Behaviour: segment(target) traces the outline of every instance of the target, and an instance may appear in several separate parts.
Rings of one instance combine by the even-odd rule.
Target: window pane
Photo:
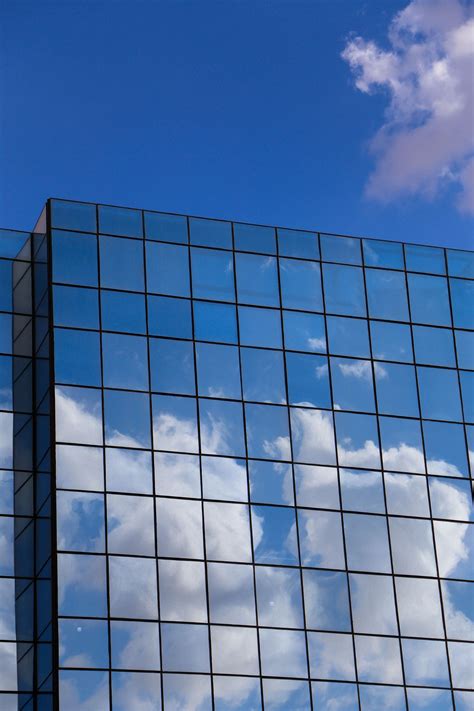
[[[379,420],[384,468],[390,470],[418,473],[425,473],[420,423],[417,421],[392,417],[379,417]]]
[[[190,296],[189,268],[189,257],[188,248],[182,246],[149,242],[146,247],[147,287],[148,291],[175,296]]]
[[[282,297],[282,305],[286,308],[292,308],[313,311],[323,311],[321,284],[320,267],[319,263],[287,259],[280,259],[280,273]]]
[[[286,398],[283,356],[281,352],[258,349],[242,348],[241,353],[242,372],[244,399],[247,400],[271,403],[286,403]]]
[[[194,622],[207,622],[207,613],[205,575],[204,563],[193,561],[167,560],[159,560],[160,615],[162,620]]]
[[[464,420],[468,422],[474,422],[474,373],[461,371],[460,374],[460,380],[463,404]]]
[[[90,289],[62,286],[55,286],[53,290],[54,318],[55,325],[68,326],[78,328],[86,328],[99,329],[99,321],[98,291],[94,289]]]
[[[406,290],[405,275],[399,272],[384,270],[366,269],[366,276],[369,313],[372,318],[378,318],[404,321],[408,321],[408,307]]]
[[[159,625],[148,622],[124,621],[111,621],[111,666],[117,669],[127,669],[158,670],[160,666],[159,649]],[[137,649],[141,650],[139,656],[135,653]]]
[[[185,454],[155,453],[154,457],[156,490],[157,494],[165,496],[178,496],[199,498],[201,495],[201,489],[199,459],[195,456]]]
[[[148,377],[148,360],[147,341],[146,337],[103,333],[102,337],[104,380],[104,387],[123,388],[138,390],[148,390],[149,386]]]
[[[241,398],[239,357],[238,348],[233,346],[197,343],[196,350],[198,381],[199,394],[216,398]]]
[[[377,390],[378,408],[381,413],[386,414],[409,416],[415,417],[419,416],[418,400],[414,367],[409,365],[401,365],[388,363],[380,364],[375,364],[375,378]]]
[[[247,224],[234,223],[234,232],[235,250],[257,252],[268,254],[276,254],[276,248],[275,229],[271,227],[260,226]]]
[[[375,411],[374,390],[373,386],[372,365],[370,361],[341,358],[331,358],[331,372],[335,409],[362,411],[370,412]]]
[[[102,328],[106,330],[127,332],[134,333],[146,333],[145,295],[111,291],[101,290],[101,304]]]
[[[204,558],[203,547],[202,508],[201,502],[197,501],[165,498],[157,498],[156,503],[158,555],[168,557],[193,558]]]
[[[348,413],[335,412],[339,464],[346,466],[354,466],[380,469],[380,456],[376,420],[374,416]]]
[[[257,600],[259,619],[259,624],[265,626],[295,628],[303,628],[303,613],[300,571],[277,567],[259,566],[256,570]]]
[[[329,387],[328,367],[327,358],[323,356],[292,353],[287,353],[286,356],[289,396],[290,404],[327,408],[331,407],[331,399]]]
[[[149,331],[150,335],[155,335],[191,339],[192,335],[191,302],[189,300],[154,296],[148,296],[149,322]]]
[[[192,343],[166,339],[149,339],[150,358],[151,386],[154,391],[191,395],[195,394],[194,354]]]
[[[332,634],[323,632],[309,632],[308,637],[311,672],[312,677],[321,677],[327,679],[334,679],[351,680],[355,679],[353,645],[351,635]]]
[[[283,311],[283,317],[285,341],[285,347],[289,349],[312,352],[326,352],[326,340],[324,320],[324,316],[321,315]]]
[[[344,527],[347,551],[348,566],[350,570],[386,573],[391,573],[390,554],[386,519],[382,516],[355,514],[344,514]]]
[[[245,562],[250,563],[252,559],[250,535],[249,515],[248,506],[242,504],[209,502],[205,502],[204,507],[206,544],[207,557],[211,560],[231,562]]]
[[[153,499],[148,496],[132,496],[109,494],[107,498],[107,529],[108,553],[115,553],[146,556],[154,556],[155,552],[154,520]]]
[[[372,343],[373,357],[380,360],[392,360],[406,362],[413,362],[412,346],[410,330],[409,326],[401,324],[370,321],[370,327]]]
[[[403,679],[402,674],[399,643],[398,639],[392,638],[361,636],[356,634],[355,639],[358,674],[359,680],[372,682],[401,684]],[[401,707],[390,704],[393,709],[405,709],[405,704],[402,688],[399,695],[404,699]],[[381,697],[376,708],[388,708]],[[362,708],[367,708],[363,703]]]
[[[389,522],[393,561],[393,569],[396,574],[411,575],[419,575],[436,576],[436,570],[431,525],[430,521],[415,519],[390,517]]]
[[[237,290],[238,299],[240,303],[267,306],[278,306],[279,302],[278,281],[276,259],[272,257],[263,257],[255,255],[237,253],[235,256],[236,260]]]
[[[71,442],[81,444],[102,444],[102,405],[100,391],[95,389],[72,387],[57,387],[55,394],[56,426],[56,437],[59,442]]]
[[[100,338],[98,333],[84,331],[59,329],[55,328],[54,333],[55,365],[55,373],[56,381],[68,384],[97,386],[101,386],[100,359]]]
[[[262,629],[260,632],[260,642],[262,669],[263,675],[290,677],[303,677],[307,676],[307,668],[306,649],[304,632],[297,631],[283,630]],[[301,707],[306,710],[307,706]]]
[[[143,236],[142,225],[142,211],[126,208],[99,205],[99,231],[111,234],[120,235],[139,238]]]
[[[103,454],[101,449],[95,447],[58,445],[56,447],[56,472],[57,486],[61,488],[82,489],[101,491],[104,489]]]
[[[53,281],[88,286],[98,286],[97,246],[96,235],[79,234],[52,230],[52,249]]]
[[[104,556],[96,555],[82,555],[58,554],[58,580],[59,614],[71,616],[94,616],[103,617],[107,615],[106,570]]]
[[[293,508],[266,506],[251,506],[253,532],[259,532],[254,538],[254,548],[255,562],[280,565],[298,565],[298,553],[297,549],[295,511]],[[257,592],[260,586],[257,578]]]
[[[474,310],[471,308],[474,301],[474,282],[457,279],[450,279],[450,289],[452,302],[453,316],[453,323],[455,327],[471,329],[474,329]]]
[[[306,464],[294,464],[295,475],[296,499],[299,506],[314,506],[315,508],[332,509],[336,509],[340,508],[338,483],[337,478],[337,469],[334,467],[319,467]]]
[[[314,233],[296,230],[284,229],[277,229],[278,239],[279,256],[297,257],[311,259],[319,259],[318,235]]]
[[[109,562],[110,606],[110,616],[117,617],[151,619],[156,619],[158,615],[157,602],[156,563],[154,559],[110,556]],[[139,579],[140,585],[136,586]]]
[[[315,410],[291,408],[290,412],[293,450],[293,457],[296,462],[312,464],[335,464],[336,460],[334,439],[333,422],[331,413],[320,410]]]
[[[455,333],[456,347],[459,367],[462,368],[474,369],[474,333],[466,331],[457,331]]]
[[[193,298],[213,299],[221,301],[235,301],[233,257],[231,252],[223,252],[215,250],[198,248],[191,248],[192,267]]]
[[[448,265],[448,272],[451,276],[458,277],[474,278],[474,260],[473,253],[468,251],[454,250],[446,250]]]
[[[327,322],[329,345],[329,349],[332,354],[353,356],[365,358],[370,358],[370,351],[368,334],[367,321],[354,318],[337,317],[327,316]]]
[[[191,244],[205,246],[216,247],[220,247],[228,249],[232,249],[232,238],[231,223],[227,222],[207,219],[194,218],[190,218],[189,222],[190,226],[190,234]]]
[[[455,357],[452,330],[420,326],[414,326],[413,331],[416,362],[420,363],[455,367]]]
[[[199,451],[197,424],[196,402],[194,398],[178,397],[163,395],[154,395],[152,399],[153,407],[153,439],[154,449],[194,453]]]
[[[237,331],[235,307],[230,305],[194,301],[193,305],[195,324],[195,335],[196,339],[201,340],[215,341],[227,343],[237,343]]]
[[[144,212],[145,224],[145,235],[147,239],[179,243],[188,243],[187,222],[186,217],[179,215],[151,212]]]
[[[266,459],[280,459],[287,460],[291,459],[289,436],[288,417],[287,408],[271,405],[260,405],[246,404],[245,409],[248,456]]]
[[[329,264],[323,264],[323,271],[324,281],[325,303],[327,312],[335,314],[361,316],[366,316],[366,305],[362,272],[361,268]]]
[[[138,291],[143,291],[144,285],[143,248],[142,243],[128,239],[100,236],[100,270],[101,286],[119,289],[126,289]]]
[[[108,633],[106,621],[69,619],[59,621],[59,632],[60,658],[59,662],[61,666],[69,667],[82,666],[80,660],[87,657],[90,666],[99,667],[108,667]]]
[[[211,645],[213,657],[213,671],[217,673],[251,674],[256,675],[259,671],[257,637],[255,629],[249,628],[211,626]]]
[[[57,510],[57,539],[58,549],[62,550],[101,553],[105,551],[104,518],[104,497],[100,494],[67,491],[59,491],[56,496]]]
[[[281,319],[279,311],[269,309],[239,306],[238,311],[239,317],[240,339],[241,345],[250,345],[273,348],[281,348]]]
[[[428,475],[468,476],[468,469],[466,455],[466,448],[463,425],[439,422],[432,422],[424,421],[423,426]]]
[[[244,565],[217,563],[207,563],[211,622],[231,624],[255,624],[255,606],[253,572],[252,566]]]
[[[202,456],[203,498],[234,501],[248,501],[247,476],[247,472],[244,460],[210,456],[206,457]]]
[[[294,503],[293,490],[293,481],[291,465],[266,461],[255,461],[249,460],[248,464],[250,484],[250,493],[252,501],[262,503],[287,504],[291,505]]]
[[[451,325],[451,320],[447,284],[446,278],[428,276],[417,274],[408,274],[408,282],[410,298],[412,321],[419,323],[423,323],[442,326]]]
[[[364,262],[366,266],[381,267],[396,269],[404,269],[403,250],[402,243],[381,241],[370,239],[362,239],[364,258]]]
[[[366,470],[362,470],[340,469],[341,492],[344,510],[371,513],[385,513],[385,506],[383,484],[381,472]]]
[[[457,374],[455,370],[451,370],[436,368],[418,367],[418,379],[420,391],[420,396],[422,416],[426,418],[444,420],[461,420],[461,407]]]
[[[341,519],[341,514],[337,512],[325,511],[318,511],[299,509],[298,514],[300,550],[302,564],[308,566],[345,569],[345,566]]]
[[[439,248],[421,245],[405,244],[406,269],[409,271],[423,272],[442,275],[446,273],[445,265],[444,250]]]
[[[330,571],[303,569],[304,597],[307,627],[316,629],[351,632],[351,623],[349,607],[347,578],[346,573],[342,573]]]
[[[104,394],[105,416],[105,436],[107,444],[121,446],[150,448],[150,420],[149,399],[148,395],[143,393],[125,392],[106,390]]]
[[[438,637],[444,637],[442,615],[439,594],[438,582],[434,580],[415,578],[396,577],[395,581],[401,634],[407,636]]]
[[[51,216],[52,226],[65,229],[70,229],[96,232],[96,205],[92,204],[59,200],[51,200]]]
[[[201,445],[202,452],[208,454],[216,454],[236,456],[245,456],[245,450],[242,408],[241,403],[214,400],[200,399],[199,406]]]
[[[142,452],[131,449],[117,448],[106,448],[106,478],[108,491],[118,491],[132,493],[137,493],[152,494],[152,471],[151,454],[148,452]]]
[[[326,235],[320,234],[320,242],[322,257],[324,261],[345,263],[348,264],[361,264],[361,243],[360,239],[349,237]]]
[[[349,574],[354,631],[360,633],[376,634],[397,635],[398,633],[393,584],[391,577],[378,575],[356,574]]]

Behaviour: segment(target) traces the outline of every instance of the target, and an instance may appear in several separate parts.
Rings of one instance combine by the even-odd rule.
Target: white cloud
[[[432,198],[445,184],[454,183],[460,188],[458,203],[459,210],[474,213],[474,133],[472,129],[473,99],[474,20],[468,7],[457,0],[412,0],[405,9],[395,15],[388,28],[389,47],[384,49],[374,42],[357,36],[348,41],[342,55],[355,76],[355,86],[363,93],[369,94],[383,90],[389,95],[389,103],[383,124],[371,141],[370,148],[377,161],[366,186],[366,195],[383,202],[402,195],[419,194]]]

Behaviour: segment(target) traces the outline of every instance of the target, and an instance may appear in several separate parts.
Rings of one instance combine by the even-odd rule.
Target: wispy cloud
[[[460,189],[456,205],[461,211],[474,214],[474,158],[473,101],[474,19],[472,9],[458,0],[413,0],[406,8],[394,16],[388,28],[388,48],[381,48],[376,42],[357,36],[348,41],[342,55],[354,74],[356,88],[367,95],[381,90],[388,94],[389,103],[383,124],[371,141],[370,149],[377,162],[366,186],[366,196],[385,202],[403,195],[421,194],[430,199],[449,184],[456,183]]]

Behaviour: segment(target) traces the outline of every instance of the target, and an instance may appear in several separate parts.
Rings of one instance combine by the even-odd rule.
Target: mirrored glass
[[[95,287],[98,286],[98,260],[96,236],[91,234],[78,234],[52,230],[52,269],[53,281],[63,283]]]
[[[393,561],[393,569],[396,574],[419,575],[425,575],[432,576],[436,575],[436,566],[434,554],[431,526],[429,521],[414,519],[389,517],[389,523]]]
[[[325,302],[326,312],[334,314],[361,316],[366,316],[366,304],[363,277],[361,268],[329,264],[324,264],[323,269]]]
[[[236,250],[272,254],[276,254],[276,244],[275,229],[272,227],[238,223],[234,223],[234,244]]]
[[[474,700],[474,693],[467,691],[455,691],[454,694],[456,705],[456,709],[459,711],[469,711],[472,704]]]
[[[356,685],[352,683],[336,682],[312,682],[313,705],[315,709],[323,711],[330,711],[333,707],[337,709],[339,705],[345,711],[359,711],[359,704]]]
[[[423,421],[423,430],[428,474],[444,476],[468,476],[468,468],[463,425],[448,423]]]
[[[64,670],[59,672],[59,701],[61,711],[65,711],[72,706],[70,702],[77,703],[86,708],[92,708],[98,704],[105,708],[109,707],[109,677],[108,672],[92,671],[74,671]]]
[[[240,457],[245,456],[245,446],[242,405],[241,403],[217,400],[199,399],[199,406],[201,449],[203,453],[235,456]]]
[[[374,388],[373,384],[372,365],[370,361],[366,360],[357,360],[345,358],[331,358],[331,371],[334,402],[334,408],[338,410],[347,410],[371,412],[375,411]]]
[[[277,229],[278,241],[278,249],[280,256],[307,258],[308,259],[319,259],[319,251],[318,234],[299,230],[283,229]]]
[[[357,238],[331,235],[320,234],[320,243],[322,258],[324,261],[335,262],[350,264],[361,264],[361,240]]]
[[[263,696],[266,709],[270,708],[273,711],[285,711],[289,708],[296,709],[300,711],[310,711],[310,698],[308,682],[276,679],[263,679]]]
[[[248,506],[242,504],[230,503],[204,502],[206,548],[207,558],[211,560],[233,562],[251,562],[252,558],[251,548],[249,515]]]
[[[450,684],[445,643],[441,641],[414,639],[402,639],[402,646],[405,677],[407,684],[419,684],[448,687]]]
[[[199,449],[196,406],[194,398],[177,397],[162,395],[154,395],[152,399],[153,411],[153,443],[154,449],[158,449],[181,452],[197,453]]]
[[[270,676],[297,677],[307,677],[307,663],[305,637],[304,632],[286,630],[260,629],[260,649],[262,668],[262,674]]]
[[[421,408],[422,416],[430,419],[462,421],[461,406],[457,373],[455,370],[450,370],[438,368],[422,367],[417,367]]]
[[[152,494],[152,465],[150,452],[143,452],[131,449],[117,448],[106,448],[105,452],[106,458],[106,478],[108,491],[118,491],[126,493],[135,493]]]
[[[152,390],[170,393],[195,395],[195,388],[194,357],[193,345],[189,342],[166,339],[149,339],[151,386]]]
[[[146,333],[146,325],[145,296],[139,294],[102,290],[101,293],[101,306],[102,328],[106,330],[127,332],[132,333]]]
[[[453,711],[452,700],[452,692],[449,690],[434,689],[418,688],[408,688],[407,692],[409,707],[410,711],[423,711],[428,708],[434,711]],[[457,703],[456,708],[463,710]]]
[[[282,304],[284,308],[289,308],[300,309],[310,311],[323,311],[320,268],[319,263],[307,261],[302,261],[282,258],[280,261],[280,275],[282,299]]]
[[[290,464],[277,463],[268,461],[258,461],[248,460],[248,465],[250,489],[250,497],[253,502],[276,504],[285,504],[292,505],[294,502],[293,489],[293,478],[291,466]]]
[[[112,672],[112,687],[113,707],[114,711],[127,711],[131,708],[149,707],[160,711],[161,705],[160,674],[155,673],[126,671],[128,672]]]
[[[472,251],[453,250],[447,249],[446,251],[448,267],[448,273],[452,276],[459,277],[474,278],[474,257]]]
[[[295,462],[314,464],[336,464],[336,459],[333,421],[331,413],[320,410],[313,410],[297,408],[290,408],[293,455]]]
[[[127,621],[111,621],[111,667],[118,669],[124,669],[156,670],[160,669],[159,646],[159,625],[149,622]]]
[[[222,221],[198,218],[190,218],[189,222],[190,230],[190,238],[191,244],[204,246],[217,247],[221,247],[227,249],[232,249],[232,234],[231,223]]]
[[[474,329],[474,311],[471,306],[474,300],[474,282],[460,279],[455,279],[451,278],[449,281],[452,304],[453,318],[453,326],[460,328]]]
[[[143,236],[142,225],[142,213],[138,210],[126,208],[100,205],[98,209],[99,213],[99,231],[117,235],[121,235],[139,238]]]
[[[121,494],[107,494],[107,530],[108,552],[113,553],[147,556],[155,555],[154,519],[153,498],[148,496],[129,496]]]
[[[101,386],[100,361],[100,338],[98,333],[84,331],[55,328],[54,333],[55,377],[57,382],[75,385]]]
[[[213,671],[217,673],[231,673],[255,675],[259,673],[258,653],[256,628],[211,626],[211,645],[213,661]]]
[[[451,668],[452,683],[454,687],[469,689],[473,689],[472,673],[471,673],[474,663],[474,645],[463,642],[448,642],[448,651]],[[458,707],[456,702],[456,709]]]
[[[371,468],[380,468],[380,455],[376,420],[375,416],[336,412],[335,415],[339,464],[346,466],[353,466]]]
[[[276,259],[272,257],[266,257],[254,255],[236,253],[235,257],[236,261],[237,291],[238,301],[245,304],[255,304],[265,306],[278,306],[280,302],[279,298],[278,279]]]
[[[400,631],[403,636],[438,637],[444,637],[442,614],[439,593],[438,581],[434,580],[408,577],[395,577],[398,610],[400,625]]]
[[[288,417],[287,409],[281,406],[245,404],[246,429],[248,456],[266,459],[276,459],[287,460],[291,459]]]
[[[102,553],[105,549],[104,497],[100,494],[68,491],[58,491],[56,495],[57,525],[57,545],[59,550]]]
[[[121,238],[101,236],[99,240],[100,248],[100,278],[102,287],[140,291],[144,291],[144,279],[143,246],[141,242],[133,240]]]
[[[337,317],[329,316],[327,319],[327,323],[329,346],[329,350],[332,354],[354,356],[365,358],[370,358],[370,350],[368,334],[367,321],[354,318]]]
[[[469,580],[474,580],[474,533],[473,524],[465,523],[458,523],[447,521],[434,521],[434,528],[440,577],[458,578]]]
[[[147,558],[108,556],[110,615],[114,617],[134,618],[143,619],[157,619],[158,615],[157,600],[156,563],[155,559]],[[139,586],[136,581],[140,581]]]
[[[191,707],[197,711],[207,711],[212,708],[211,687],[211,676],[174,674],[163,674],[163,688],[165,708],[172,708],[183,709]]]
[[[403,681],[403,677],[401,664],[399,643],[398,639],[386,637],[375,637],[356,635],[355,640],[358,675],[359,680],[363,681],[384,683],[401,684]]]
[[[455,330],[455,335],[458,364],[460,368],[474,369],[474,332]]]
[[[307,627],[314,629],[351,632],[351,621],[349,608],[348,587],[346,573],[319,570],[303,569],[304,601]]]
[[[354,680],[355,678],[353,643],[351,635],[343,634],[335,634],[324,632],[308,632],[308,639],[311,676],[331,680]]]
[[[298,565],[298,558],[295,513],[293,508],[266,506],[251,506],[251,512],[255,562],[260,563],[286,565]]]
[[[327,358],[323,356],[294,353],[287,353],[286,358],[289,398],[291,404],[314,407],[331,408],[331,398],[329,384],[329,375]]]
[[[395,686],[387,687],[364,684],[359,687],[360,691],[361,711],[377,711],[381,709],[389,708],[393,711],[406,711],[406,704],[404,688]]]
[[[56,438],[58,442],[72,442],[80,444],[102,444],[103,439],[102,430],[102,406],[100,390],[64,386],[55,388]]]
[[[283,355],[281,352],[251,348],[242,348],[240,351],[242,368],[243,396],[245,400],[273,403],[285,403],[286,399]]]
[[[232,459],[223,457],[206,457],[201,457],[203,489],[203,497],[209,499],[213,499],[235,501],[248,501],[247,478],[247,472],[245,464],[245,460]]]
[[[96,231],[96,205],[87,203],[76,202],[60,200],[50,200],[51,210],[51,221],[53,227],[86,231]]]
[[[196,351],[197,373],[199,394],[216,398],[232,398],[241,399],[239,352],[237,348],[233,346],[219,345],[203,343],[196,343]]]
[[[376,634],[397,635],[398,631],[393,584],[391,577],[381,575],[349,574],[354,631],[360,633]]]
[[[104,390],[104,399],[105,439],[108,445],[149,448],[151,444],[150,429],[150,413],[149,396],[143,393],[112,391],[114,390]]]
[[[254,625],[256,620],[255,609],[254,579],[252,566],[247,565],[224,563],[207,563],[210,613],[210,618],[213,623],[236,624],[245,624]]]
[[[145,337],[138,336],[103,333],[102,340],[104,387],[124,388],[136,390],[149,390],[148,367],[148,356],[147,341]]]
[[[364,258],[364,265],[371,267],[383,267],[395,269],[404,269],[403,246],[401,243],[375,240],[371,239],[363,239],[362,242]]]
[[[77,619],[61,619],[59,623],[59,664],[63,667],[76,667],[85,666],[84,662],[91,667],[108,668],[108,630],[106,621]]]
[[[187,220],[185,216],[154,212],[144,212],[145,230],[145,236],[147,239],[178,243],[188,243]]]
[[[207,614],[206,591],[204,563],[195,561],[166,560],[160,559],[159,566],[160,616],[163,621],[207,622]]]
[[[472,495],[471,484],[467,480],[440,478],[429,478],[429,490],[433,517],[454,520],[468,521],[472,519]]]
[[[474,373],[470,372],[462,371],[459,373],[460,377],[460,381],[463,406],[464,420],[468,422],[474,422]]]
[[[200,501],[162,498],[157,498],[156,503],[158,556],[203,559],[203,549],[202,508]]]
[[[154,335],[188,339],[192,338],[191,301],[184,299],[180,299],[168,297],[148,296],[148,302],[149,334]]]
[[[455,355],[452,331],[447,329],[419,326],[413,326],[413,333],[416,362],[419,363],[451,367],[455,367]]]
[[[418,323],[422,323],[441,326],[447,326],[451,325],[451,318],[447,282],[446,278],[429,276],[417,274],[408,274],[408,283],[410,299],[412,321]]]
[[[155,453],[154,457],[155,471],[155,479],[156,493],[165,496],[173,496],[194,497],[199,498],[201,495],[201,489],[199,460],[197,456],[183,454]]]
[[[403,273],[387,270],[365,269],[369,313],[372,318],[377,318],[401,321],[409,321],[405,276]]]
[[[341,495],[344,509],[350,511],[355,511],[371,513],[385,513],[385,506],[382,476],[380,472],[365,470],[340,469]]]
[[[424,477],[399,474],[393,474],[385,473],[384,477],[385,483],[388,513],[392,514],[410,516],[420,516],[429,517],[430,513],[426,481]]]
[[[445,616],[447,634],[447,638],[470,641],[474,641],[474,584],[472,583],[457,581],[442,581],[441,585]]]
[[[59,615],[91,617],[89,616],[103,617],[107,615],[107,602],[105,557],[98,555],[58,554],[58,595]]]
[[[356,514],[344,514],[344,528],[347,552],[348,568],[352,570],[385,573],[391,573],[390,553],[386,520],[384,516]]]
[[[283,311],[283,318],[285,342],[285,347],[289,349],[312,352],[327,352],[325,331],[324,316],[320,315],[287,311]]]
[[[340,507],[337,471],[336,467],[321,467],[309,465],[301,465],[295,464],[294,468],[296,495],[298,505],[308,507],[337,509]]]
[[[404,362],[413,362],[412,343],[410,329],[408,325],[393,323],[370,321],[370,326],[373,357],[380,360],[392,360]]]
[[[301,559],[302,565],[341,569],[345,568],[341,520],[341,516],[338,512],[326,511],[318,511],[298,509],[298,519]]]
[[[168,671],[209,672],[209,639],[207,626],[203,625],[193,624],[161,623],[161,640],[163,659],[162,658],[163,669]]]
[[[209,249],[195,248],[191,248],[192,270],[192,278],[193,298],[211,299],[221,301],[235,301],[234,274],[233,256],[231,252],[226,252]]]
[[[103,454],[103,450],[95,447],[85,446],[56,445],[56,484],[58,488],[91,490],[100,491],[104,490]]]
[[[446,270],[444,253],[444,249],[422,245],[409,244],[405,244],[405,250],[406,268],[408,271],[423,272],[434,274],[445,274]]]
[[[72,327],[77,328],[84,328],[99,329],[99,316],[98,291],[94,289],[65,286],[55,286],[53,289],[54,321],[55,325]],[[1,349],[5,352],[5,347]]]
[[[232,711],[236,708],[247,708],[253,711],[261,711],[261,692],[259,680],[247,677],[223,676],[217,676],[213,679],[214,701],[214,705],[215,711]]]
[[[304,628],[300,571],[278,567],[258,566],[256,570],[257,604],[260,625],[265,626],[293,628]]]
[[[418,399],[414,366],[408,365],[403,365],[388,363],[381,364],[376,363],[374,368],[379,412],[384,414],[419,417]]]
[[[189,260],[188,248],[183,246],[150,242],[146,242],[147,291],[174,296],[190,296]]]
[[[193,301],[195,337],[198,340],[223,342],[224,343],[237,343],[237,330],[235,306],[224,304]]]

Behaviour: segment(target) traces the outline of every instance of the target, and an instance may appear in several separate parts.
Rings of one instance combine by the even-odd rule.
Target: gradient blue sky
[[[46,198],[53,196],[383,238],[472,248],[473,220],[455,207],[455,182],[429,199],[417,194],[383,203],[365,197],[364,188],[375,163],[368,144],[383,122],[388,93],[365,94],[355,89],[353,73],[340,56],[352,32],[385,45],[390,21],[397,12],[408,5],[408,0],[108,0],[0,0],[1,47],[0,226],[30,229]]]

